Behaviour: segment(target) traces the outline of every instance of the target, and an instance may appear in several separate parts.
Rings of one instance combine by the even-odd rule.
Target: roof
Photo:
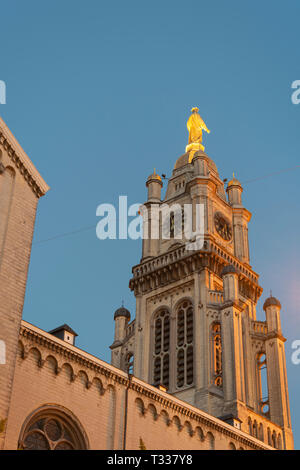
[[[40,174],[28,156],[22,148],[15,137],[1,117],[0,118],[0,138],[4,139],[4,140],[10,149],[10,151],[7,151],[8,156],[16,163],[17,168],[19,168],[22,174],[34,183],[33,188],[37,188],[38,195],[41,196],[45,194],[49,189],[49,187]]]
[[[177,159],[175,164],[174,169],[178,169],[190,163],[189,158],[189,154],[188,152],[182,155]]]
[[[225,421],[233,419],[242,423],[242,420],[241,419],[237,417],[232,414],[227,414],[229,415],[225,415],[218,418],[219,419],[223,421]]]
[[[74,336],[78,336],[78,335],[69,325],[65,324],[64,324],[60,326],[48,332],[48,333],[52,334],[56,333],[60,331],[66,331],[74,335]]]
[[[118,318],[119,317],[125,317],[130,320],[130,313],[126,308],[122,306],[115,311],[114,315],[114,319]]]
[[[279,300],[272,296],[268,297],[264,303],[263,308],[265,311],[267,307],[272,306],[276,306],[280,308],[281,308],[281,304]]]
[[[242,187],[241,183],[240,182],[234,175],[234,174],[233,172],[233,177],[228,183],[227,188],[231,187],[232,186],[237,186]]]
[[[158,182],[162,185],[163,184],[162,181],[161,176],[156,173],[155,168],[154,171],[151,175],[149,175],[147,179],[146,185],[146,187],[149,182],[154,180]]]

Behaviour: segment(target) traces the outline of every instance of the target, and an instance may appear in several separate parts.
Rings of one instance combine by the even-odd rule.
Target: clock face
[[[214,218],[215,226],[216,230],[218,233],[224,240],[229,241],[232,237],[232,229],[231,225],[225,217],[220,212],[216,212]]]

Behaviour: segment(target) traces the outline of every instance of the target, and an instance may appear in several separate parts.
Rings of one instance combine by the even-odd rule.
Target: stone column
[[[265,342],[266,350],[266,358],[269,399],[270,417],[271,421],[282,427],[284,432],[285,448],[293,448],[293,440],[291,426],[290,410],[287,379],[286,364],[284,345],[285,339],[282,335],[281,330],[280,314],[281,304],[276,298],[271,296],[265,302],[263,307],[266,313],[266,317],[268,329],[267,338]]]
[[[236,269],[232,266],[228,266],[224,268],[222,273],[224,286],[224,306],[222,310],[221,328],[222,334],[222,355],[223,377],[223,386],[226,411],[234,413],[237,408],[237,402],[245,402],[245,383],[243,339],[242,330],[241,311],[238,304],[238,275]]]

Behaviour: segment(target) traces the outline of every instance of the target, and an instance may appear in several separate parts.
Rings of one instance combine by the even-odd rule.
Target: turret
[[[163,184],[161,178],[155,171],[147,178],[146,185],[148,189],[148,194],[147,201],[143,207],[143,213],[141,212],[143,219],[143,228],[144,232],[143,243],[143,253],[142,258],[145,259],[149,257],[156,256],[158,253],[159,223],[159,221],[155,222],[155,218],[152,222],[153,214],[152,210],[155,210],[150,206],[158,206],[161,202],[161,192]]]
[[[154,168],[154,172],[150,175],[149,176],[147,180],[146,185],[148,189],[148,197],[147,201],[157,203],[161,202],[161,191],[163,184],[161,178],[158,174],[157,175]]]
[[[291,428],[291,424],[289,400],[287,382],[286,362],[284,348],[284,342],[287,340],[282,336],[281,329],[280,314],[281,306],[280,301],[271,295],[265,302],[263,306],[266,313],[267,327],[267,337],[265,342],[266,354],[267,376],[269,396],[268,401],[270,410],[269,412],[271,421],[277,424],[283,428],[284,448],[293,448],[293,438]]]
[[[235,177],[233,173],[233,177],[232,180],[228,183],[226,191],[227,191],[228,195],[228,199],[231,205],[234,206],[238,205],[242,206],[242,200],[241,195],[243,191],[243,189],[241,184]]]
[[[281,304],[278,299],[272,296],[268,297],[263,305],[263,309],[265,310],[266,315],[266,319],[268,328],[268,332],[274,332],[281,333],[281,323],[280,316]]]
[[[243,207],[242,203],[242,199],[241,195],[243,190],[241,183],[237,180],[233,173],[233,178],[228,184],[226,190],[228,194],[228,200],[232,208],[233,219],[234,239],[234,244],[235,256],[239,258],[243,262],[249,264],[250,258],[249,253],[248,230],[248,224],[251,218],[251,213],[247,209]]]
[[[130,320],[130,312],[123,306],[116,310],[114,314],[115,326],[115,331],[114,344],[117,342],[122,342],[126,335],[126,329],[127,325]]]
[[[239,412],[237,402],[245,402],[245,382],[244,353],[241,347],[243,335],[242,328],[242,319],[241,310],[239,304],[238,273],[236,269],[233,265],[228,265],[223,268],[221,274],[223,281],[223,289],[224,303],[222,307],[221,314],[222,348],[223,378],[224,404],[223,414],[232,414],[237,419]]]
[[[122,350],[123,342],[126,336],[127,330],[127,326],[130,320],[130,313],[123,305],[114,312],[115,329],[114,342],[110,347],[111,351],[111,362],[114,367],[122,368]]]

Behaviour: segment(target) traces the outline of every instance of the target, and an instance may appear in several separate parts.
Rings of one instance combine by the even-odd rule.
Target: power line
[[[76,230],[70,232],[66,232],[62,234],[57,235],[47,239],[41,240],[38,241],[33,243],[33,245],[37,245],[42,244],[46,242],[65,237],[76,234],[93,229],[95,229],[95,224],[91,226],[89,226],[83,227]]]
[[[62,233],[47,239],[41,240],[38,241],[33,243],[33,246],[40,245],[49,241],[50,241],[62,238],[80,233],[94,229],[95,229],[96,225],[94,223],[94,225],[83,227],[73,231]],[[256,178],[244,181],[243,184],[247,184],[261,180],[269,178],[269,177],[284,173],[291,171],[300,167],[300,164],[292,167],[291,167],[274,172],[269,173]]]
[[[268,178],[269,177],[283,173],[288,172],[300,167],[300,165],[296,165],[294,166],[289,168],[283,169],[278,171],[263,175],[257,178],[252,179],[244,181],[243,184],[247,184],[253,182]]]

